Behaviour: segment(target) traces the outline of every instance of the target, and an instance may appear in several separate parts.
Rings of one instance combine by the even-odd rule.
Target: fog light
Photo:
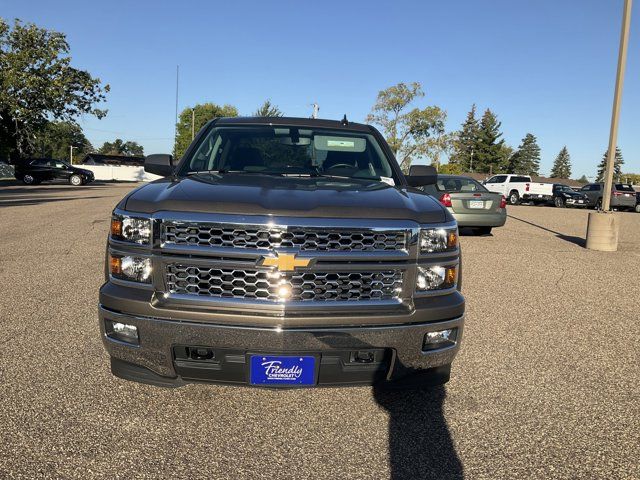
[[[426,333],[424,338],[423,345],[423,351],[437,349],[455,345],[456,341],[457,333],[457,328],[451,328],[453,329],[448,329]]]
[[[110,320],[105,320],[105,331],[108,337],[123,342],[135,345],[139,344],[138,330],[136,326],[114,321]]]

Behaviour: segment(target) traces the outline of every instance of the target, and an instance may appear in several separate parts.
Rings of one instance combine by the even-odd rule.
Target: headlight
[[[111,237],[117,240],[140,244],[149,244],[151,240],[151,220],[144,218],[139,218],[120,215],[113,215],[111,222]]]
[[[426,267],[418,266],[418,269],[416,283],[416,291],[422,292],[447,289],[455,287],[457,282],[457,266],[430,266]]]
[[[420,234],[420,253],[433,253],[450,251],[456,249],[458,245],[458,234],[457,227],[451,227],[447,228],[441,227],[443,228],[421,229]]]
[[[111,254],[109,263],[111,276],[118,279],[143,283],[151,283],[151,279],[152,267],[150,258],[144,257],[127,256]]]

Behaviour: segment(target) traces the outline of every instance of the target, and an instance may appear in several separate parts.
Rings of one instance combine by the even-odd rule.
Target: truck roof
[[[373,131],[373,127],[365,124],[350,122],[343,123],[343,121],[335,120],[292,117],[223,117],[212,121],[220,126],[231,125],[292,125],[304,127],[323,128],[339,129],[346,131],[352,131],[365,132],[369,133]]]

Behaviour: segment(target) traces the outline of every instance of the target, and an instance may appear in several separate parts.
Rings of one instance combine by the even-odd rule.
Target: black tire
[[[69,177],[69,183],[74,186],[79,186],[83,184],[83,180],[81,176],[76,174],[74,174]]]
[[[566,206],[566,204],[564,200],[560,197],[555,197],[554,199],[554,203],[555,207],[560,208],[565,208]]]
[[[520,198],[519,193],[515,190],[509,193],[509,195],[508,200],[510,205],[518,205],[520,202]]]
[[[492,227],[478,227],[474,230],[480,235],[488,235],[491,233],[492,229]]]
[[[602,198],[599,198],[596,202],[595,206],[595,210],[601,210],[602,208]]]

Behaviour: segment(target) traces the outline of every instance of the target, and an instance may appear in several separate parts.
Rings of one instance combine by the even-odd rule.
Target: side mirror
[[[172,175],[174,170],[173,165],[173,159],[172,155],[166,154],[154,154],[148,156],[145,158],[144,167],[145,172],[165,177]]]
[[[430,185],[436,184],[437,180],[437,173],[436,169],[432,166],[420,165],[412,165],[409,170],[409,174],[406,178],[409,185],[415,187]]]

